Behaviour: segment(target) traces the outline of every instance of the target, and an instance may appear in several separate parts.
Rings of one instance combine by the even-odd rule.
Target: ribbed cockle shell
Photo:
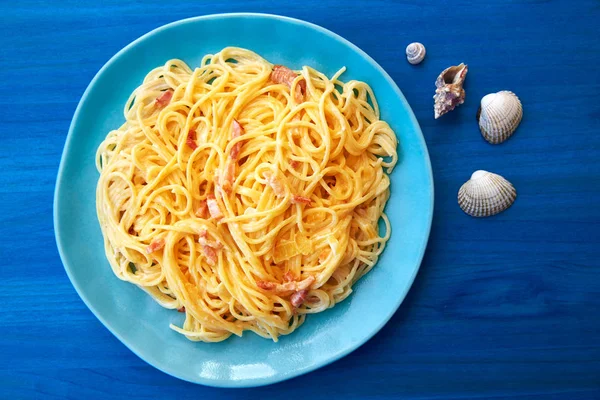
[[[500,91],[500,92],[489,94],[483,97],[481,101],[481,105],[477,114],[480,130],[485,140],[492,144],[498,144],[503,142],[509,138],[514,133],[521,121],[523,115],[523,111],[521,103],[519,99],[513,92],[507,91]]]
[[[465,93],[463,86],[468,69],[467,65],[463,63],[457,66],[452,66],[444,70],[438,77],[436,81],[436,91],[434,97],[434,114],[436,119],[442,115],[452,110],[457,106],[463,103],[465,98]]]
[[[481,170],[473,172],[470,180],[461,186],[458,193],[458,201],[459,205],[464,212],[475,217],[485,217],[497,214],[509,208],[514,202],[516,198],[516,191],[512,184],[500,175]]]

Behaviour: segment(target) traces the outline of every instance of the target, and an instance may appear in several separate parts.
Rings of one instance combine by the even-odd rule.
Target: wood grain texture
[[[1,83],[0,224],[3,287],[0,294],[0,398],[161,398],[262,399],[276,393],[284,398],[414,399],[600,399],[600,92],[600,3],[596,1],[495,1],[470,3],[459,1],[376,1],[280,1],[165,2],[79,1],[7,1],[0,4]],[[326,27],[361,47],[386,69],[404,92],[422,127],[432,159],[436,189],[434,222],[426,256],[414,285],[399,311],[376,337],[348,357],[307,375],[265,388],[237,390],[212,389],[180,381],[148,366],[114,338],[89,312],[68,281],[55,246],[52,222],[52,199],[58,165],[71,117],[87,84],[106,61],[125,45],[153,28],[178,19],[204,14],[235,11],[269,12],[300,18]],[[517,188],[518,198],[513,207],[498,216],[482,220],[465,216],[455,202],[459,186],[478,168],[505,175]],[[474,118],[481,96],[504,89],[514,91],[522,99],[525,116],[516,134],[503,145],[491,146],[481,138]],[[433,119],[432,98],[435,78],[444,67],[462,62],[469,64],[466,104],[438,120]],[[428,54],[422,65],[410,66],[404,59],[404,47],[413,40],[426,44]]]

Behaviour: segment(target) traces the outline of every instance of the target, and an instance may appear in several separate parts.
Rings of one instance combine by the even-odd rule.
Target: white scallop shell
[[[418,64],[424,60],[426,54],[426,50],[423,44],[415,42],[408,45],[406,49],[406,53],[407,59],[409,63],[414,65]]]
[[[461,186],[458,193],[458,201],[459,205],[464,212],[474,217],[485,217],[497,214],[509,208],[514,202],[516,198],[516,191],[512,184],[500,175],[481,170],[473,172],[470,180]]]
[[[507,91],[500,91],[500,92],[489,94],[482,98],[480,108],[478,112],[477,117],[482,135],[486,141],[492,144],[498,144],[503,142],[509,138],[515,131],[520,123],[523,115],[522,105],[519,99],[513,92]]]

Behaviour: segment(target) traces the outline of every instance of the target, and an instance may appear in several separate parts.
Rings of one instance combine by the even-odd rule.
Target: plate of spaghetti
[[[137,355],[158,369],[182,379],[211,386],[244,387],[269,384],[306,373],[350,353],[378,332],[400,306],[419,268],[427,242],[433,210],[433,183],[427,150],[416,119],[395,83],[370,57],[344,39],[318,26],[290,18],[258,14],[223,14],[177,21],[148,33],[119,52],[97,74],[82,97],[71,124],[58,174],[54,210],[56,240],[67,274],[84,302],[106,327]]]

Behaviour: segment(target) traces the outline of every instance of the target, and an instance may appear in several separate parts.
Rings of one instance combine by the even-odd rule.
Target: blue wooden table
[[[351,2],[293,1],[170,2],[76,1],[53,2],[2,1],[0,32],[0,131],[0,238],[2,288],[0,292],[0,398],[236,398],[263,399],[277,393],[281,398],[476,399],[600,399],[600,3],[596,1],[501,1],[480,2],[441,1],[429,5],[420,1],[385,2],[376,0]],[[399,311],[379,334],[353,354],[313,373],[269,387],[237,390],[214,389],[179,381],[145,364],[107,331],[86,308],[67,279],[55,246],[52,221],[52,199],[58,165],[72,114],[89,81],[112,55],[145,32],[174,20],[198,15],[235,11],[250,11],[280,14],[307,20],[338,33],[365,50],[387,70],[404,92],[420,123],[430,151],[435,179],[435,214],[428,250],[413,287]],[[506,176],[519,191],[515,205],[504,213],[488,219],[470,219],[456,204],[457,190],[476,168],[489,170]],[[484,143],[474,120],[479,101],[484,94],[506,89],[516,92],[523,102],[525,117],[515,136],[500,146]],[[438,120],[433,119],[432,98],[435,78],[442,69],[461,62],[469,64],[466,104]],[[405,62],[404,47],[413,40],[425,43],[428,53],[424,63],[415,67]]]

